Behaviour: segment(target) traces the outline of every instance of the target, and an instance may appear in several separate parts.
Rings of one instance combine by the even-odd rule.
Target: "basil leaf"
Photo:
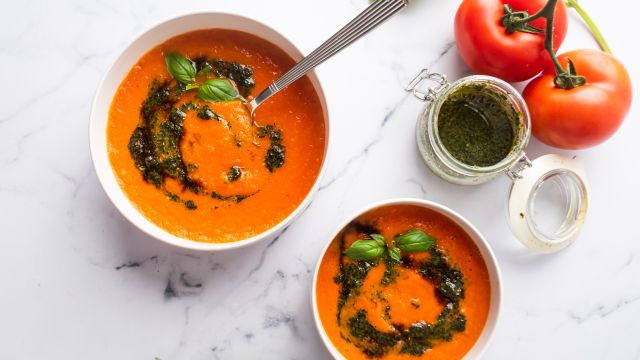
[[[165,62],[167,69],[169,73],[173,78],[181,83],[185,84],[189,84],[195,80],[196,70],[194,64],[190,60],[179,54],[175,53],[172,53],[165,56]]]
[[[436,239],[420,230],[413,229],[409,231],[396,237],[395,240],[396,245],[400,250],[408,252],[423,252],[428,250],[435,246]]]
[[[198,89],[198,97],[204,101],[215,102],[220,102],[233,100],[238,98],[239,94],[229,80],[225,79],[209,79],[202,84]]]
[[[384,247],[379,244],[376,240],[356,240],[351,246],[351,247],[345,250],[344,254],[351,258],[355,260],[373,260],[379,258],[384,252]]]
[[[380,246],[384,246],[386,245],[386,241],[384,237],[385,236],[383,236],[379,234],[371,234],[370,237],[377,242]]]
[[[391,258],[396,261],[399,262],[401,261],[401,252],[399,248],[395,247],[390,247],[392,248],[388,248],[388,253]]]
[[[208,74],[211,70],[212,69],[210,65],[207,64],[207,65],[203,67],[200,71],[197,72],[196,77],[202,77],[206,78]]]

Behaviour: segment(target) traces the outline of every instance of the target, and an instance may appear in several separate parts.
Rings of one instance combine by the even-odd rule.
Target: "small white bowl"
[[[140,229],[155,238],[170,244],[187,249],[211,251],[224,250],[242,247],[273,236],[289,224],[304,210],[319,187],[319,182],[326,168],[329,139],[329,126],[327,106],[322,88],[315,73],[311,71],[308,75],[318,95],[325,116],[325,157],[314,185],[299,206],[281,222],[264,232],[250,238],[228,243],[203,243],[175,236],[148,220],[134,207],[120,187],[117,181],[108,158],[106,133],[109,110],[114,95],[121,82],[129,71],[142,56],[154,47],[175,36],[195,30],[217,28],[244,31],[269,41],[277,46],[298,62],[304,56],[290,41],[270,27],[254,20],[233,14],[213,12],[203,12],[179,16],[160,23],[144,32],[125,48],[101,81],[94,99],[91,113],[89,134],[92,159],[99,181],[110,199],[123,216]]]
[[[345,359],[343,355],[338,351],[327,335],[322,324],[318,311],[318,307],[316,298],[317,294],[316,290],[320,266],[327,250],[335,238],[345,226],[362,214],[377,208],[395,205],[413,205],[423,207],[437,212],[449,218],[467,233],[477,247],[488,269],[491,291],[491,299],[489,311],[485,325],[481,334],[474,345],[465,356],[464,359],[479,359],[489,343],[497,322],[502,299],[501,277],[498,265],[490,246],[478,230],[467,220],[459,214],[447,207],[427,200],[407,198],[399,198],[382,201],[366,207],[348,218],[335,232],[328,242],[319,259],[315,270],[312,287],[312,303],[314,320],[319,333],[327,349],[335,359]]]

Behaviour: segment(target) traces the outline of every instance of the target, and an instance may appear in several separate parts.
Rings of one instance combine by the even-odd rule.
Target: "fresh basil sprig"
[[[407,232],[396,237],[395,242],[397,247],[401,250],[407,252],[422,252],[426,251],[430,249],[435,245],[436,239],[422,231],[416,229],[412,229]]]
[[[391,258],[396,261],[399,262],[401,261],[401,251],[399,248],[395,247],[392,247],[388,248],[388,253]]]
[[[386,240],[383,235],[377,234],[371,234],[370,237],[374,240],[381,246],[385,246],[386,244]]]
[[[208,68],[203,69],[200,73],[196,73],[196,68],[193,62],[187,58],[177,53],[170,53],[165,56],[165,63],[168,71],[172,78],[185,85],[185,90],[188,91],[193,89],[197,89],[197,95],[202,100],[210,102],[219,102],[228,101],[241,98],[236,89],[228,79],[218,78],[205,80],[201,85],[196,82],[196,76],[207,76],[209,72]]]
[[[196,69],[194,63],[185,57],[179,54],[175,53],[171,53],[165,56],[165,63],[168,71],[171,76],[178,81],[186,85],[193,83],[195,80],[196,73]]]
[[[395,246],[388,246],[386,240],[381,234],[371,234],[368,236],[372,239],[356,240],[350,247],[344,251],[344,254],[355,260],[374,260],[382,257],[385,253],[392,259],[399,262],[402,257],[402,252],[424,252],[429,250],[435,246],[436,239],[420,230],[416,229],[412,229],[407,232],[396,237],[394,241]]]
[[[384,246],[382,246],[375,240],[356,240],[351,246],[351,247],[345,250],[344,253],[351,258],[357,260],[373,260],[379,258],[384,252]]]
[[[218,102],[234,100],[240,96],[228,79],[219,79],[212,79],[206,80],[203,84],[199,86],[198,91],[198,96],[203,100],[211,102]]]

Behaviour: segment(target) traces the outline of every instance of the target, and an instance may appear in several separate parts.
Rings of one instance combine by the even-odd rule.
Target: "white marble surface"
[[[467,217],[486,235],[496,254],[504,276],[504,309],[486,359],[640,359],[640,252],[638,162],[640,130],[638,100],[617,136],[602,146],[577,154],[585,159],[592,189],[590,216],[579,241],[559,254],[543,256],[527,252],[512,236],[506,224],[505,201],[509,184],[506,176],[483,186],[464,188],[442,182],[422,165],[415,146],[413,128],[420,105],[400,89],[414,72],[427,65],[454,78],[467,74],[453,42],[452,17],[459,2],[448,0],[414,0],[410,8],[317,70],[325,87],[333,129],[328,169],[321,190],[307,211],[277,239],[237,251],[215,254],[187,252],[164,245],[139,232],[118,213],[101,189],[91,165],[87,134],[90,104],[100,78],[123,47],[145,28],[174,15],[197,10],[231,11],[252,17],[275,27],[307,53],[366,6],[367,0],[291,1],[83,0],[37,1],[4,1],[0,13],[0,220],[0,359],[205,359],[323,359],[329,357],[315,331],[310,306],[311,272],[328,237],[345,217],[370,202],[392,197],[421,197],[443,203]],[[616,55],[623,60],[637,85],[640,52],[628,30],[639,7],[638,2],[582,0],[605,32]],[[574,15],[564,49],[596,46]],[[528,150],[534,156],[555,151],[533,141]]]

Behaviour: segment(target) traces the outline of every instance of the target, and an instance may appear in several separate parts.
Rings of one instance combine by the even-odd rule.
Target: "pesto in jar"
[[[463,163],[471,166],[486,167],[494,165],[507,157],[515,142],[521,115],[505,95],[494,89],[489,85],[475,83],[462,85],[449,94],[441,106],[437,116],[437,129],[440,140],[446,149],[454,158]]]

